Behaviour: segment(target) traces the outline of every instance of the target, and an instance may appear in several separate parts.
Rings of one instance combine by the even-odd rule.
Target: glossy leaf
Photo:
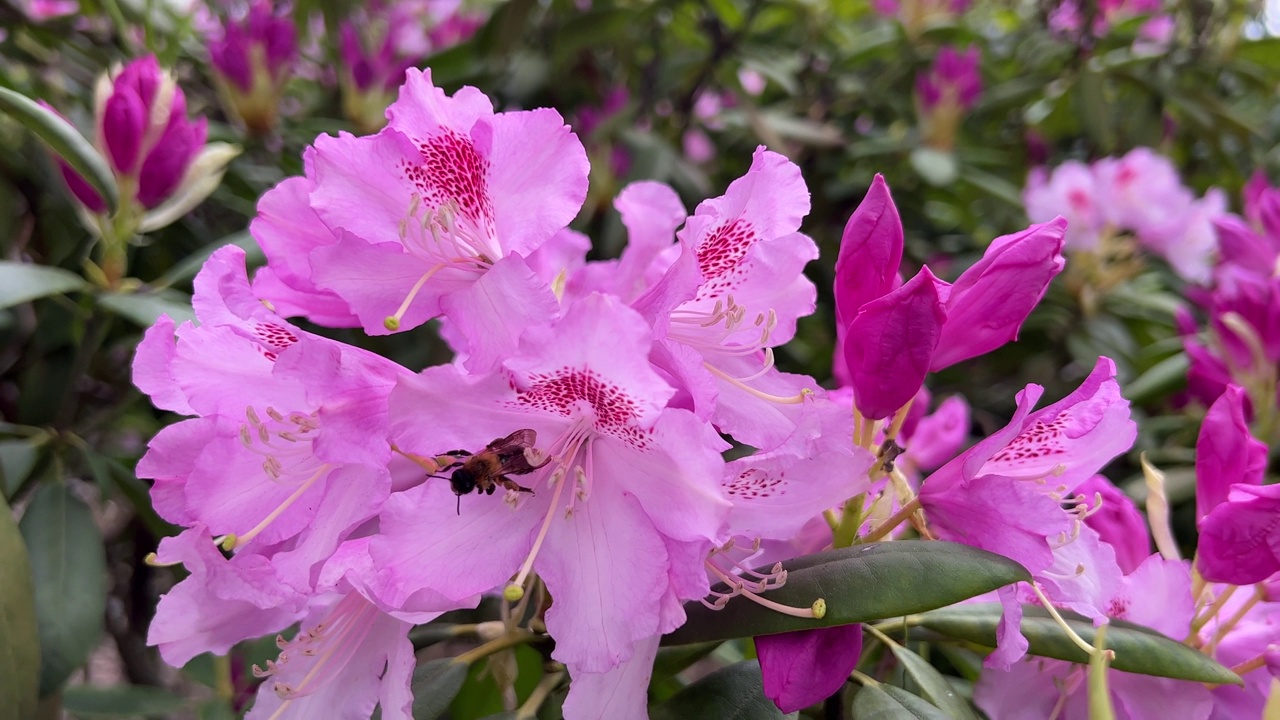
[[[107,575],[103,540],[89,508],[62,481],[44,485],[38,490],[20,522],[20,530],[29,550],[34,583],[41,653],[40,692],[42,697],[56,691],[73,671],[82,666],[101,639],[104,619]]]
[[[10,307],[43,297],[72,291],[85,287],[86,283],[81,276],[63,269],[26,263],[10,262],[0,262],[0,309]]]
[[[753,660],[741,662],[721,669],[682,689],[665,702],[651,709],[650,720],[683,720],[689,718],[704,720],[761,720],[788,718],[763,694],[762,677],[759,663]]]
[[[4,568],[4,580],[0,584],[0,650],[0,708],[6,708],[18,720],[28,720],[35,716],[39,689],[39,641],[34,601],[34,590],[28,554],[22,537],[6,502],[0,496],[0,567]]]
[[[851,716],[853,720],[948,720],[949,716],[924,700],[896,686],[881,684],[865,686],[859,689],[853,700]]]
[[[461,689],[467,677],[469,665],[448,658],[430,661],[417,667],[414,672],[412,682],[414,701],[412,709],[414,720],[433,720],[446,712],[451,702]]]
[[[718,641],[660,648],[655,659],[653,675],[657,677],[675,675],[699,660],[714,652],[722,644]]]
[[[1241,684],[1239,677],[1206,655],[1147,628],[1126,622],[1113,621],[1106,635],[1107,648],[1116,652],[1111,667],[1120,671],[1216,684]],[[981,603],[933,611],[911,618],[910,622],[949,636],[992,647],[1001,612],[998,604]],[[1021,628],[1030,643],[1029,654],[1085,664],[1089,661],[1087,655],[1070,641],[1062,630],[1043,609],[1035,606],[1025,606]],[[1087,642],[1093,642],[1095,630],[1090,620],[1071,613],[1063,613],[1068,625]]]
[[[172,290],[164,290],[156,293],[103,293],[97,297],[99,304],[142,327],[149,327],[162,314],[169,316],[178,324],[195,319],[190,297],[180,292]]]
[[[1015,582],[1030,580],[1028,572],[1012,560],[968,546],[940,541],[896,541],[861,545],[796,558],[782,563],[788,574],[785,586],[767,591],[767,599],[795,607],[808,607],[820,597],[826,602],[826,614],[822,619],[798,618],[772,611],[741,597],[731,599],[721,611],[711,610],[698,602],[686,603],[687,624],[663,638],[663,645],[677,645],[873,621],[916,613],[949,605]]]
[[[74,716],[88,720],[99,718],[128,718],[158,716],[169,717],[186,708],[188,704],[187,700],[161,688],[146,686],[119,685],[115,686],[93,686],[79,685],[66,688],[62,694],[63,709]]]
[[[35,437],[24,439],[14,439],[0,440],[0,493],[7,498],[11,498],[29,476],[38,461],[40,445]]]
[[[891,650],[907,675],[918,688],[920,696],[955,720],[978,720],[978,716],[967,702],[957,694],[945,677],[923,658],[909,649],[900,645],[891,645]]]
[[[0,86],[0,110],[17,120],[43,140],[53,152],[62,158],[84,178],[105,200],[109,212],[114,213],[119,203],[119,194],[112,171],[105,160],[94,147],[75,127],[52,111],[21,94]]]

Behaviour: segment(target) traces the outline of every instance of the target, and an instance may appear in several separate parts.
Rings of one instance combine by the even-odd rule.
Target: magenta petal
[[[1201,521],[1196,564],[1201,575],[1207,580],[1242,585],[1259,582],[1280,571],[1280,485],[1256,486],[1238,484],[1232,487],[1227,503],[1220,504]]]
[[[119,174],[132,174],[135,169],[144,134],[148,121],[148,110],[136,93],[127,88],[118,88],[106,101],[101,122],[104,142],[113,166]]]
[[[946,316],[935,277],[924,267],[915,277],[896,290],[863,306],[850,324],[844,343],[844,356],[850,371],[857,410],[871,420],[888,418],[915,396],[928,372],[932,355],[938,343]]]
[[[845,226],[835,268],[836,274],[835,291],[837,323],[841,328],[852,322],[862,306],[890,292],[898,272],[903,250],[903,231],[901,221],[887,185],[881,175],[877,174],[868,192]]]
[[[792,713],[824,700],[839,691],[857,664],[862,648],[862,629],[860,624],[854,624],[755,637],[755,644],[761,667],[765,695],[785,713]]]
[[[1217,506],[1226,500],[1231,486],[1236,483],[1260,484],[1266,469],[1268,450],[1265,444],[1251,436],[1244,412],[1245,394],[1242,388],[1232,383],[1210,408],[1203,422],[1196,444],[1196,517],[1201,521]]]
[[[177,354],[174,320],[163,314],[152,327],[148,328],[136,350],[132,369],[134,384],[148,396],[157,408],[188,415],[196,414],[189,404],[171,370],[172,364]]]
[[[56,162],[65,183],[75,199],[93,213],[105,213],[107,208],[105,201],[91,185],[76,171],[59,158]]]
[[[441,307],[453,325],[467,340],[465,365],[469,371],[478,373],[493,370],[500,363],[511,356],[519,345],[521,336],[527,329],[554,321],[559,308],[557,301],[549,286],[535,274],[522,257],[513,254],[500,260],[475,282],[442,298]]]
[[[937,371],[961,361],[987,353],[1016,338],[1021,325],[1043,296],[1050,282],[1062,269],[1065,263],[1062,252],[1066,221],[1059,216],[1051,222],[1034,226],[1020,233],[995,239],[980,261],[964,272],[952,287],[946,302],[946,321],[929,369]]]

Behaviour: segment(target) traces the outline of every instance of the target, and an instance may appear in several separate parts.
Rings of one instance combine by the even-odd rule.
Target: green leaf
[[[119,205],[119,194],[112,171],[105,160],[87,139],[77,131],[75,127],[51,110],[43,107],[29,98],[8,88],[0,87],[0,110],[11,116],[42,139],[52,151],[62,158],[84,178],[106,202],[109,213],[114,214]]]
[[[1149,368],[1131,382],[1125,383],[1122,394],[1132,402],[1141,404],[1158,397],[1168,394],[1184,385],[1186,381],[1186,374],[1189,368],[1189,358],[1181,352],[1162,360]]]
[[[168,315],[176,324],[195,319],[190,296],[174,290],[167,289],[155,292],[121,293],[104,293],[97,296],[98,304],[143,327],[149,327],[162,315]]]
[[[954,153],[940,151],[929,147],[918,147],[911,152],[909,158],[911,165],[922,178],[931,185],[940,186],[951,185],[959,176],[959,166]]]
[[[953,720],[979,720],[968,703],[957,694],[947,679],[925,660],[913,651],[900,645],[891,645],[890,648],[908,676],[919,686],[920,696],[941,710]]]
[[[1243,684],[1239,677],[1206,655],[1145,627],[1121,621],[1113,621],[1106,634],[1107,648],[1116,652],[1111,667],[1119,671],[1216,684]],[[928,612],[910,619],[911,624],[919,625],[949,636],[991,647],[995,646],[995,632],[1001,616],[1001,608],[998,604],[980,603]],[[1074,645],[1043,608],[1025,605],[1021,631],[1029,642],[1029,654],[1085,664],[1089,661],[1086,653]],[[1093,643],[1095,631],[1091,621],[1073,613],[1061,613],[1069,626],[1087,642]]]
[[[143,686],[121,685],[107,687],[79,685],[66,688],[62,694],[63,709],[77,717],[89,719],[102,718],[169,717],[187,707],[188,701],[162,688]]]
[[[39,459],[39,452],[44,436],[31,438],[0,440],[0,493],[7,498],[11,498],[29,476]]]
[[[156,289],[161,289],[193,279],[205,262],[213,253],[227,245],[236,245],[246,251],[246,265],[251,268],[265,263],[265,254],[257,242],[246,230],[229,235],[194,252],[175,264],[171,268],[149,285]]]
[[[20,528],[29,550],[34,582],[41,655],[40,692],[42,697],[56,691],[73,671],[82,666],[101,639],[107,589],[105,555],[103,541],[89,508],[74,495],[67,484],[59,481],[41,486],[21,519]]]
[[[675,675],[699,660],[709,655],[722,644],[718,641],[660,648],[655,659],[653,673],[654,678]]]
[[[7,308],[46,296],[67,292],[83,288],[86,284],[81,276],[63,269],[32,264],[31,263],[0,262],[0,309]]]
[[[39,657],[40,645],[36,618],[33,581],[27,551],[18,528],[4,499],[0,497],[0,567],[4,568],[4,580],[0,584],[0,687],[0,708],[6,708],[18,720],[29,720],[35,716],[39,692]]]
[[[458,693],[467,677],[469,666],[465,663],[456,662],[450,658],[431,660],[417,667],[414,672],[412,680],[412,687],[414,698],[412,710],[414,720],[433,720],[445,713],[453,699]]]
[[[722,610],[711,610],[698,601],[685,604],[688,620],[681,628],[663,638],[663,645],[678,645],[849,624],[902,616],[950,605],[1012,583],[1031,580],[1026,570],[1012,560],[972,547],[949,542],[909,540],[866,544],[796,558],[782,563],[788,574],[785,586],[767,591],[767,599],[795,607],[808,607],[820,597],[826,601],[826,614],[822,619],[800,618],[778,613],[741,597],[731,599]],[[727,591],[723,583],[715,589]]]
[[[239,716],[224,700],[218,699],[214,699],[206,702],[200,706],[198,714],[200,720],[238,720]]]
[[[947,715],[924,700],[898,687],[885,684],[865,686],[858,690],[853,700],[851,716],[853,720],[949,720]]]
[[[683,720],[689,718],[704,720],[762,720],[788,717],[770,700],[764,696],[759,662],[754,660],[742,662],[720,669],[682,689],[665,702],[651,709],[650,716],[652,720]]]

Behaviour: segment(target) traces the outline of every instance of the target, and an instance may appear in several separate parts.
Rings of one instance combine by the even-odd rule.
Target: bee
[[[491,495],[499,485],[509,491],[532,493],[531,489],[519,485],[508,476],[529,474],[546,464],[551,458],[545,458],[537,464],[531,462],[526,451],[532,449],[536,439],[536,432],[531,429],[521,429],[489,443],[484,450],[474,453],[464,450],[455,450],[442,454],[455,459],[452,463],[440,468],[440,472],[452,470],[450,476],[438,475],[432,476],[449,480],[452,489],[458,499],[458,511],[460,515],[460,497],[475,491]]]

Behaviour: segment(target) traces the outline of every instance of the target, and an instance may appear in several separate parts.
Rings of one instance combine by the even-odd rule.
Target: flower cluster
[[[798,617],[823,617],[824,599],[796,608],[769,599],[787,573],[746,570],[829,547],[900,537],[906,532],[972,545],[1017,560],[1035,582],[999,591],[1005,615],[978,697],[994,718],[1015,674],[1059,672],[1020,662],[1028,647],[1017,624],[1027,600],[1073,610],[1096,620],[1132,618],[1165,630],[1202,630],[1208,652],[1224,652],[1226,631],[1190,618],[1190,574],[1177,559],[1150,555],[1140,517],[1097,472],[1132,443],[1137,431],[1105,357],[1068,397],[1036,411],[1042,388],[1026,386],[1010,424],[968,448],[968,405],[953,396],[931,411],[926,375],[1009,343],[1062,267],[1066,223],[1060,218],[993,240],[981,260],[949,283],[925,268],[902,280],[903,230],[887,184],[879,177],[844,228],[835,289],[843,389],[824,391],[812,377],[780,371],[774,354],[815,306],[816,288],[802,273],[818,248],[800,229],[810,197],[796,164],[760,147],[746,173],[689,214],[673,189],[653,181],[630,184],[615,199],[629,242],[616,260],[586,260],[589,240],[569,227],[587,195],[588,162],[582,144],[553,109],[500,112],[474,87],[448,95],[424,72],[410,70],[382,130],[371,136],[322,136],[305,152],[305,175],[287,179],[263,196],[251,228],[268,261],[250,280],[240,248],[217,250],[195,280],[196,323],[156,322],[133,362],[135,382],[160,407],[189,417],[156,435],[137,470],[152,481],[156,512],[185,531],[163,542],[153,562],[185,564],[191,574],[163,597],[149,639],[171,664],[299,624],[275,660],[254,670],[264,680],[249,718],[411,716],[409,627],[498,593],[504,608],[497,638],[472,653],[547,637],[572,679],[564,710],[567,718],[646,717],[647,685],[660,637],[685,623],[684,603],[755,603]],[[788,713],[821,700],[846,681],[859,656],[861,629],[855,625],[757,638],[766,692]],[[380,335],[409,332],[435,319],[457,361],[418,372],[292,325],[288,317]],[[1172,608],[1138,608],[1127,593],[1134,584],[1157,581],[1186,596]],[[1260,501],[1257,487],[1231,487],[1224,508]],[[757,451],[725,462],[726,437]]]
[[[257,0],[239,13],[212,23],[207,38],[207,48],[220,95],[233,116],[237,118],[254,134],[264,134],[275,126],[279,97],[297,58],[297,37],[293,20],[282,14],[271,0]]]
[[[921,118],[923,138],[929,146],[946,152],[954,148],[957,129],[962,118],[976,103],[982,92],[982,80],[980,72],[981,54],[978,46],[971,46],[962,52],[951,46],[944,46],[939,51],[928,71],[917,76],[915,92],[918,111]]]
[[[1171,161],[1142,146],[1118,158],[1105,158],[1088,165],[1077,161],[1068,161],[1048,172],[1039,167],[1031,173],[1022,197],[1032,221],[1044,221],[1060,213],[1068,219],[1067,249],[1093,254],[1100,274],[1125,274],[1124,265],[1134,263],[1135,245],[1167,261],[1176,273],[1190,282],[1205,283],[1210,279],[1217,244],[1214,221],[1226,213],[1226,195],[1214,188],[1200,198],[1184,185]],[[1117,277],[1101,277],[1096,280],[1107,286],[1119,282]]]

